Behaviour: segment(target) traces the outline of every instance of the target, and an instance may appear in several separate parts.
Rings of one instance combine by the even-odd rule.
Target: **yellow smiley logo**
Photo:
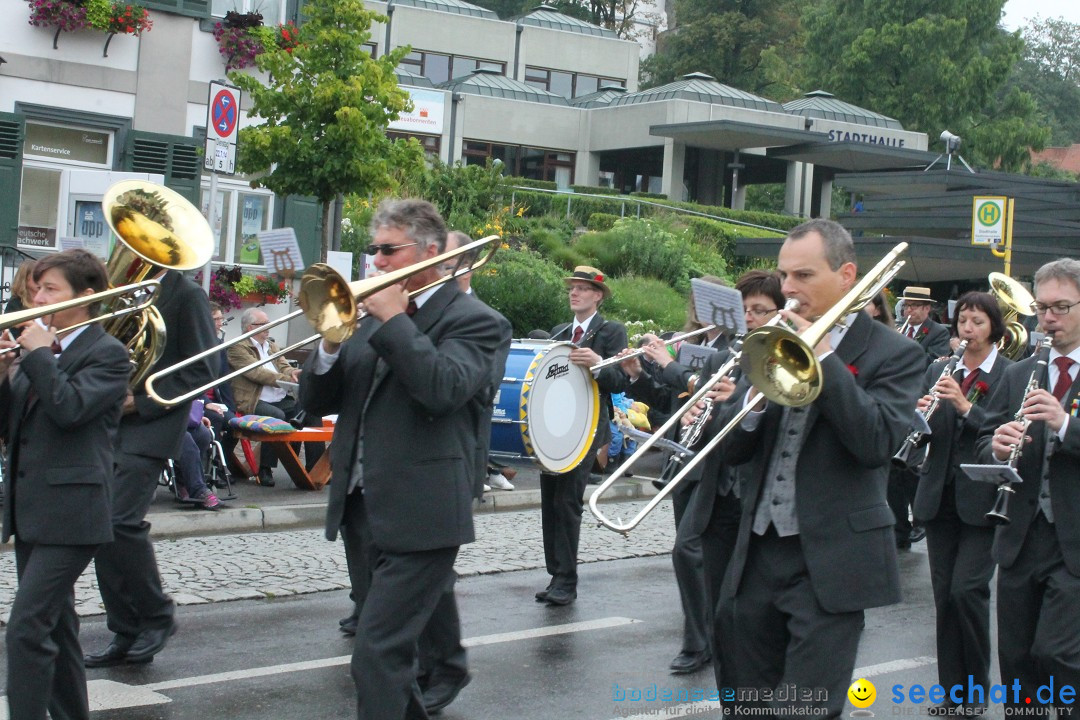
[[[872,683],[865,679],[860,678],[849,687],[848,693],[848,697],[853,706],[860,708],[866,708],[873,704],[876,698],[876,688]]]

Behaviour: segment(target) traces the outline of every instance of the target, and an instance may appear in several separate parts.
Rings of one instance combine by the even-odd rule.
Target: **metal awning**
[[[867,142],[818,140],[788,147],[776,147],[768,150],[767,155],[779,159],[802,162],[841,171],[856,172],[928,166],[937,157],[935,153],[875,143],[870,140],[879,137],[875,128],[867,127]]]
[[[812,132],[800,129],[730,120],[713,120],[708,121],[655,125],[650,127],[650,136],[668,137],[693,147],[732,151],[753,148],[785,146],[819,140],[825,137],[823,133]]]

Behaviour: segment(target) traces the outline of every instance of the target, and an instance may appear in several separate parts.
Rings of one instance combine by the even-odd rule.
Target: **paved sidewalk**
[[[328,542],[320,529],[159,539],[155,546],[165,588],[179,604],[186,605],[244,599],[259,599],[343,589],[349,587],[342,542]],[[540,568],[544,566],[539,510],[530,510],[481,514],[476,517],[477,542],[462,547],[455,567],[461,576]],[[664,501],[628,538],[598,526],[587,508],[583,520],[579,558],[584,563],[669,553],[675,537],[670,501]],[[92,565],[76,584],[76,605],[81,616],[103,613]],[[14,553],[0,553],[0,617],[6,622],[16,586]],[[611,516],[632,517],[645,503],[638,501],[605,505]]]

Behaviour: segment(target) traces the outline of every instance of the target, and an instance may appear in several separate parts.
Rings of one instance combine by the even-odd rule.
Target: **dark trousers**
[[[175,608],[171,599],[164,593],[149,532],[150,526],[144,519],[158,486],[158,478],[166,464],[166,460],[117,452],[115,460],[115,472],[111,486],[114,540],[99,547],[94,559],[98,584],[105,607],[108,627],[115,634],[132,639],[145,629],[168,627],[172,622]]]
[[[967,687],[968,676],[985,688],[989,687],[990,647],[989,616],[990,583],[995,567],[991,556],[994,528],[974,526],[963,522],[956,513],[954,484],[947,484],[944,489],[938,515],[925,523],[932,584],[936,609],[936,634],[939,683],[947,689],[957,684]]]
[[[254,414],[268,416],[283,420],[295,417],[299,410],[296,399],[288,395],[281,400],[271,403],[260,400],[256,403]],[[325,444],[321,442],[304,442],[305,464],[307,471],[312,468],[325,450]],[[259,469],[271,469],[277,466],[278,460],[275,451],[264,442],[260,449],[260,456]],[[295,443],[294,448],[299,451],[300,443]]]
[[[708,602],[705,584],[702,536],[711,508],[699,497],[705,493],[700,492],[701,482],[683,481],[671,494],[675,519],[676,535],[672,553],[672,558],[684,619],[684,625],[681,651],[694,653],[708,649],[712,615]]]
[[[97,545],[46,545],[23,542],[15,538],[15,551],[18,585],[6,630],[7,660],[7,694],[11,720],[45,720],[47,709],[53,720],[88,720],[90,716],[82,651],[78,640],[79,622],[74,603],[74,584],[93,558]]]
[[[764,536],[752,535],[745,566],[737,596],[731,592],[730,576],[723,590],[717,616],[722,640],[721,657],[725,686],[739,688],[822,688],[826,696],[803,702],[736,700],[732,705],[750,708],[744,713],[767,718],[769,710],[776,717],[837,717],[843,712],[847,690],[851,683],[864,612],[830,613],[821,608],[813,590],[798,536],[779,538],[771,526]]]
[[[1080,579],[1069,572],[1064,563],[1060,545],[1053,527],[1039,511],[1029,529],[1022,549],[1011,567],[998,569],[997,611],[998,631],[998,656],[1003,682],[1011,685],[1016,680],[1020,681],[1019,705],[1025,706],[1024,698],[1030,697],[1032,704],[1048,704],[1046,695],[1039,699],[1036,690],[1053,679],[1055,693],[1064,685],[1080,688],[1080,621],[1076,612],[1080,605]]]
[[[914,500],[918,484],[918,476],[909,469],[890,468],[887,490],[887,501],[896,519],[894,530],[898,544],[910,544],[910,536],[912,528],[912,524],[909,518],[909,510]]]
[[[352,548],[354,557],[372,559],[370,584],[362,603],[350,670],[357,690],[359,720],[422,720],[427,718],[416,677],[417,645],[423,631],[453,576],[453,566],[458,550],[457,546],[425,551],[401,553],[385,551],[374,544],[362,494],[356,491],[348,497],[344,524],[350,531],[343,536],[347,545],[360,539],[362,546]]]
[[[200,424],[188,429],[182,438],[180,455],[176,458],[174,463],[177,475],[177,481],[187,492],[189,497],[195,498],[202,492],[208,489],[205,483],[204,466],[204,460],[207,456],[212,440],[212,436],[209,429]]]
[[[451,573],[450,579],[418,641],[419,665],[418,680],[422,690],[443,682],[456,683],[468,673],[466,650],[461,644],[460,619],[454,591],[456,575]],[[350,598],[354,604],[354,614],[359,618],[370,589],[373,570],[377,557],[365,523],[344,523],[340,529],[342,535],[351,587]],[[347,500],[351,505],[354,501],[354,493]]]
[[[424,689],[442,684],[456,685],[468,674],[467,653],[461,642],[461,631],[460,618],[454,590],[456,575],[452,573],[450,581],[440,597],[431,618],[423,630],[418,645],[420,670],[419,677],[420,685]]]
[[[224,454],[227,458],[231,457],[238,442],[238,438],[235,437],[230,429],[228,421],[237,416],[229,409],[223,415],[209,409],[205,409],[204,415],[210,422],[215,437],[221,443]]]
[[[594,453],[590,452],[585,461],[567,473],[562,474],[540,473],[542,532],[547,572],[553,577],[548,588],[560,587],[576,592],[577,580],[577,560],[583,504],[583,498]]]

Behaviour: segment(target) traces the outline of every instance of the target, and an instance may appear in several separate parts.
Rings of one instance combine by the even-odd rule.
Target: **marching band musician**
[[[953,327],[961,341],[968,343],[954,374],[943,374],[948,359],[937,361],[928,369],[923,387],[937,395],[938,403],[928,422],[933,433],[914,503],[914,518],[925,525],[932,584],[936,609],[936,634],[939,683],[946,688],[967,683],[969,676],[983,688],[989,687],[990,651],[989,613],[990,581],[995,568],[990,552],[994,532],[986,513],[993,505],[996,489],[991,484],[972,481],[960,469],[958,465],[975,461],[975,441],[984,418],[990,394],[998,385],[1011,361],[999,354],[996,344],[1005,333],[1005,325],[996,299],[986,292],[967,292],[956,303]],[[957,714],[963,705],[964,714],[973,715],[985,711],[985,700],[957,703],[950,698],[931,709],[931,714],[946,715]],[[919,400],[917,409],[925,414],[933,399],[928,393]]]
[[[780,716],[792,711],[839,717],[851,679],[866,608],[892,604],[900,599],[898,563],[892,532],[894,518],[886,502],[887,465],[906,432],[924,370],[920,349],[860,311],[847,314],[814,348],[822,367],[821,394],[807,407],[786,407],[772,402],[747,416],[721,443],[725,461],[740,467],[743,496],[738,538],[719,600],[715,632],[721,657],[716,668],[718,687],[751,688],[824,688],[825,695],[800,696],[792,702],[735,699],[751,713],[763,710]],[[781,315],[800,332],[835,306],[856,283],[855,249],[849,233],[835,221],[811,220],[790,231],[777,258],[784,296],[799,300],[798,314],[782,309]],[[747,403],[759,400],[757,389],[750,387],[711,422],[705,434],[714,434]]]
[[[1076,382],[1080,351],[1080,260],[1060,259],[1043,265],[1035,275],[1035,307],[1042,329],[1052,337],[1046,386],[1025,393],[1036,357],[1021,360],[1007,369],[997,391],[991,398],[978,440],[978,449],[984,461],[1008,462],[1014,446],[1024,443],[1016,469],[1023,481],[1015,489],[1009,523],[996,528],[992,552],[999,567],[997,592],[998,656],[1003,682],[1011,684],[1018,680],[1022,689],[1016,698],[1010,693],[1008,700],[1023,706],[1061,704],[1059,696],[1050,697],[1036,691],[1043,684],[1080,686],[1080,620],[1075,609],[1080,606],[1080,437],[1080,425],[1076,421],[1080,383]],[[1018,407],[1030,423],[1025,438],[1022,422],[1012,419]]]
[[[370,562],[370,586],[353,590],[362,600],[351,667],[361,720],[396,720],[428,717],[416,678],[417,640],[453,578],[453,565],[460,545],[474,541],[471,503],[479,465],[477,432],[491,432],[479,422],[491,399],[493,361],[510,339],[510,323],[449,281],[410,298],[408,291],[439,281],[440,269],[432,266],[364,299],[366,313],[352,337],[341,346],[324,338],[308,360],[300,384],[300,402],[312,415],[339,414],[331,451],[332,476],[325,534],[332,541],[340,530],[354,557]],[[424,200],[402,200],[381,202],[373,221],[375,266],[382,271],[401,269],[438,256],[446,244],[446,228],[436,209]]]
[[[584,492],[597,450],[610,442],[611,394],[625,391],[630,379],[620,367],[612,365],[593,373],[600,389],[600,409],[596,437],[583,462],[568,472],[560,474],[540,472],[542,532],[547,572],[552,576],[548,586],[535,594],[536,601],[560,606],[573,603],[577,595],[577,560]],[[557,325],[551,332],[551,340],[568,340],[576,346],[568,356],[572,363],[587,368],[616,355],[627,347],[626,328],[620,323],[606,320],[598,313],[601,303],[611,295],[602,272],[590,266],[577,266],[571,276],[564,278],[574,318],[573,322]]]
[[[4,505],[3,542],[15,535],[15,557],[19,583],[7,625],[7,697],[13,720],[44,720],[47,710],[53,718],[88,720],[90,715],[73,586],[100,546],[113,538],[109,487],[114,471],[113,448],[130,371],[127,349],[95,323],[76,329],[57,340],[56,328],[62,329],[93,318],[98,303],[66,309],[47,317],[49,327],[31,321],[24,326],[16,344],[5,331],[0,348],[22,347],[22,354],[16,365],[11,351],[0,355],[0,430],[8,448],[8,497]],[[83,249],[72,249],[48,256],[37,263],[33,280],[40,285],[32,300],[39,306],[91,295],[108,289],[107,273],[101,261]]]

